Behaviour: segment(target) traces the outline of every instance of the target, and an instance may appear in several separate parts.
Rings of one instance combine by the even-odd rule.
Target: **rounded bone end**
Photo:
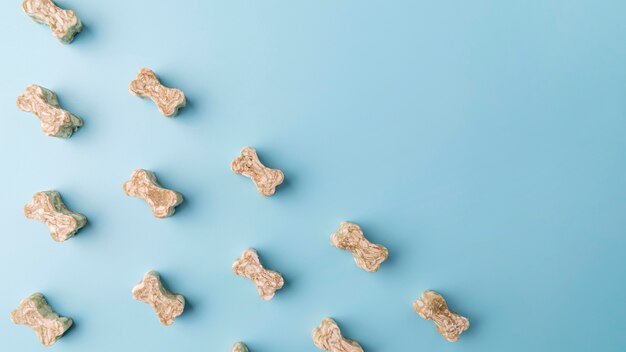
[[[231,352],[249,352],[249,351],[246,345],[242,342],[238,342],[233,345]]]

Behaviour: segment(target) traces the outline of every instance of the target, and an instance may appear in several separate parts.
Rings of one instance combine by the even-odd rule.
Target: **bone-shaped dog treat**
[[[249,352],[249,351],[246,345],[242,342],[237,342],[232,348],[231,352]]]
[[[282,183],[284,179],[284,175],[282,171],[277,169],[271,169],[264,166],[260,161],[254,148],[250,147],[244,147],[241,151],[239,156],[231,163],[231,167],[232,171],[238,174],[241,174],[252,179],[256,186],[259,192],[265,196],[272,196],[275,192],[275,188]]]
[[[16,104],[19,109],[23,111],[32,113],[38,117],[41,123],[42,130],[46,135],[63,138],[69,138],[77,129],[84,124],[81,118],[61,108],[55,93],[43,87],[31,83],[27,88],[24,93],[17,98]]]
[[[55,312],[51,308],[48,304],[44,296],[40,293],[35,293],[21,301],[17,309],[10,313],[10,317],[13,323],[31,327],[37,335],[41,343],[46,346],[50,346],[56,342],[71,326],[73,322],[71,318],[61,317]]]
[[[129,89],[132,94],[143,98],[150,98],[155,103],[162,114],[167,117],[175,116],[180,108],[184,107],[186,103],[186,99],[184,94],[180,89],[170,88],[163,86],[154,72],[147,68],[142,68],[135,80],[131,81]]]
[[[358,225],[344,221],[340,226],[338,231],[331,235],[331,242],[335,247],[352,252],[356,265],[369,272],[374,272],[378,271],[380,264],[389,257],[387,248],[381,245],[370,243],[364,236],[362,231]]]
[[[44,191],[36,193],[33,197],[32,201],[24,206],[24,213],[27,218],[37,220],[42,222],[48,226],[52,239],[58,242],[62,242],[74,236],[79,229],[86,225],[88,219],[82,214],[68,210],[64,204],[58,191]]]
[[[133,296],[136,300],[142,301],[152,306],[156,312],[161,323],[170,326],[175,320],[175,318],[182,314],[185,306],[185,300],[182,295],[173,293],[167,290],[162,284],[159,273],[155,271],[149,271],[144,277],[142,281],[137,284],[132,290]]]
[[[255,249],[249,248],[244,251],[241,257],[236,260],[235,261],[232,266],[232,270],[236,275],[245,277],[251,280],[257,287],[259,295],[265,300],[269,300],[273,298],[276,291],[282,288],[284,284],[283,276],[278,272],[266,269],[261,265],[258,254]]]
[[[423,293],[421,298],[416,300],[413,304],[415,311],[423,318],[427,320],[432,320],[435,324],[438,332],[447,340],[451,342],[457,341],[462,333],[469,328],[469,320],[466,318],[449,310],[445,299],[439,294],[433,291],[428,290]]]
[[[23,11],[35,21],[49,26],[54,36],[58,38],[62,43],[67,44],[71,43],[75,35],[82,30],[82,23],[73,10],[64,10],[60,8],[51,0],[25,0],[22,5]]]
[[[151,208],[154,216],[160,218],[164,218],[173,215],[175,211],[175,207],[182,203],[183,199],[181,194],[172,190],[162,188],[157,181],[156,176],[153,172],[142,169],[138,169],[133,172],[130,180],[123,184],[123,189],[126,195],[141,198],[145,200]]]
[[[357,342],[343,337],[337,323],[331,318],[327,318],[322,321],[320,326],[315,328],[312,333],[313,342],[319,349],[330,352],[363,352],[363,350]]]

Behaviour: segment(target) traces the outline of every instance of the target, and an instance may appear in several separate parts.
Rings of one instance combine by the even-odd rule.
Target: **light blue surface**
[[[359,341],[367,352],[400,351],[625,351],[626,272],[626,1],[364,1],[58,1],[79,14],[86,28],[69,47],[58,43],[47,28],[34,23],[20,10],[19,1],[3,1],[0,7],[1,72],[0,111],[2,117],[0,231],[0,351],[43,351],[30,328],[10,324],[9,313],[30,293],[42,291],[57,311],[74,319],[76,324],[50,351],[228,351],[235,341],[244,340],[253,352],[315,351],[309,333],[326,315],[336,318],[347,336]],[[35,117],[15,108],[15,98],[32,82],[56,91],[63,107],[83,117],[86,124],[69,141],[44,136]],[[36,191],[58,189],[70,208],[88,215],[89,225],[65,244],[52,242],[44,225],[24,218],[22,208]],[[154,219],[145,203],[122,194],[122,183],[139,167],[155,171],[163,185],[182,192],[186,200],[171,219]],[[162,327],[149,307],[132,299],[131,289],[149,269],[159,270],[170,288],[187,296],[187,309],[172,327]],[[390,258],[375,275],[356,268],[350,255],[329,245],[329,236],[344,219],[360,223],[369,239],[389,246]],[[469,317],[472,326],[455,345],[437,335],[434,325],[415,315],[410,304],[427,288],[442,292],[453,309]],[[190,102],[174,120],[162,117],[152,103],[130,95],[127,86],[142,66],[153,68],[167,85],[183,89]],[[271,302],[262,301],[249,281],[230,273],[231,262],[248,246],[257,248],[266,266],[284,273],[287,284]],[[255,146],[266,165],[285,170],[286,182],[271,199],[260,196],[249,180],[230,171],[229,164],[245,144]]]

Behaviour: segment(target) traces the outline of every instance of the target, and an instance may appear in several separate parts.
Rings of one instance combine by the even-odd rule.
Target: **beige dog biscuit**
[[[358,225],[344,221],[340,226],[338,231],[331,235],[331,242],[335,247],[352,252],[356,265],[369,272],[377,272],[382,262],[388,258],[388,251],[386,247],[377,244],[373,244],[365,238],[362,231]]]
[[[249,351],[246,345],[242,342],[236,342],[231,351],[232,352],[249,352]]]
[[[245,277],[251,280],[257,287],[260,296],[265,300],[269,300],[273,298],[276,291],[282,288],[284,284],[283,276],[278,272],[265,269],[261,264],[256,249],[250,248],[244,251],[241,257],[236,260],[235,261],[232,266],[232,270],[236,275]]]
[[[175,207],[182,203],[183,198],[180,193],[167,189],[161,187],[157,181],[156,176],[153,172],[142,169],[136,169],[133,173],[130,180],[124,183],[123,188],[126,195],[141,198],[148,203],[152,210],[154,217],[163,218],[173,215],[175,211]]]
[[[63,138],[69,138],[77,129],[84,124],[81,118],[61,108],[55,93],[43,87],[33,84],[28,86],[24,93],[17,98],[16,104],[19,109],[23,111],[32,113],[38,117],[41,123],[42,130],[46,135]]]
[[[46,346],[51,346],[71,327],[73,323],[72,319],[65,317],[61,317],[55,312],[51,308],[48,304],[44,296],[40,293],[35,293],[21,301],[17,309],[10,313],[10,317],[13,323],[31,327],[37,335],[41,343]]]
[[[84,215],[67,209],[62,200],[59,192],[55,191],[45,191],[36,193],[33,197],[32,201],[24,206],[24,214],[29,219],[34,219],[42,222],[48,226],[52,239],[58,242],[62,242],[74,236],[80,228],[86,225],[87,219]]]
[[[54,36],[58,38],[62,43],[67,44],[71,43],[75,35],[82,30],[82,23],[73,10],[64,10],[60,8],[51,0],[25,0],[22,4],[23,11],[35,21],[49,26]]]
[[[319,349],[330,352],[363,352],[363,350],[357,342],[343,337],[339,328],[335,321],[331,318],[327,318],[322,321],[320,326],[315,328],[312,333],[313,342]]]
[[[469,319],[450,311],[444,298],[439,294],[433,291],[428,290],[423,293],[421,298],[416,300],[413,305],[416,312],[423,318],[427,320],[432,320],[435,324],[438,332],[447,340],[451,342],[457,341],[462,333],[469,328]]]
[[[231,163],[231,170],[237,174],[241,174],[252,179],[260,193],[266,196],[272,196],[275,192],[275,188],[282,183],[284,179],[284,175],[282,171],[277,169],[271,169],[264,166],[259,159],[255,149],[251,147],[244,147],[241,151],[239,156]]]
[[[185,304],[185,300],[182,295],[173,293],[167,290],[162,284],[159,273],[155,271],[149,271],[144,277],[142,281],[137,284],[132,290],[133,296],[136,300],[142,301],[152,306],[156,312],[161,323],[169,326],[174,322],[176,317],[180,316],[183,312]]]
[[[170,88],[163,86],[154,72],[147,68],[142,68],[135,80],[131,81],[129,89],[132,94],[143,98],[150,98],[155,103],[162,114],[167,117],[175,116],[180,108],[184,107],[186,103],[186,99],[184,94],[180,89]]]

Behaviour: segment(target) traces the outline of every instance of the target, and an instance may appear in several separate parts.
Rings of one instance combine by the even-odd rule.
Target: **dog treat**
[[[164,218],[173,215],[175,211],[175,207],[182,203],[183,199],[182,194],[168,189],[162,188],[157,181],[156,176],[153,172],[142,169],[138,169],[133,172],[130,180],[124,183],[123,188],[125,195],[142,198],[151,207],[153,215],[159,218]]]
[[[35,293],[21,301],[17,309],[11,312],[10,317],[11,321],[15,324],[25,325],[31,327],[37,335],[41,343],[46,346],[51,346],[71,327],[73,323],[72,319],[65,317],[61,317],[50,307],[45,298],[41,293]]]
[[[246,345],[242,342],[236,342],[231,351],[232,352],[249,352],[249,351]]]
[[[55,191],[45,191],[36,193],[33,197],[32,201],[24,206],[24,214],[29,219],[34,219],[42,222],[48,226],[52,239],[58,242],[62,242],[74,236],[80,228],[84,227],[87,222],[87,218],[82,214],[68,210],[62,200],[59,192]]]
[[[23,111],[32,113],[39,118],[43,132],[47,135],[62,138],[69,138],[77,129],[84,124],[81,118],[61,108],[55,93],[43,87],[31,83],[26,89],[24,93],[17,98],[16,104],[19,109]]]
[[[22,10],[36,22],[43,24],[48,25],[52,31],[53,35],[59,39],[62,43],[67,44],[71,43],[75,35],[82,30],[82,23],[73,10],[64,10],[60,8],[51,0],[25,0],[22,4]]]
[[[344,221],[340,226],[338,231],[331,235],[331,243],[337,248],[351,252],[357,265],[361,268],[369,272],[377,272],[382,262],[388,258],[388,251],[386,247],[369,242],[364,236],[362,231],[358,225]]]
[[[343,337],[337,323],[331,318],[325,318],[322,322],[320,326],[315,328],[312,333],[313,342],[319,349],[330,352],[363,352],[363,350],[357,342]]]
[[[232,269],[235,274],[239,276],[243,276],[251,280],[257,287],[260,296],[265,300],[269,300],[273,298],[276,291],[282,288],[284,284],[283,276],[278,272],[266,269],[261,265],[258,254],[255,249],[249,248],[244,251],[241,257],[236,260],[232,265]]]
[[[244,147],[241,151],[239,156],[231,163],[231,167],[232,171],[238,174],[241,174],[252,179],[260,193],[266,196],[272,196],[275,192],[275,188],[282,183],[284,179],[284,175],[282,171],[277,169],[271,169],[264,166],[259,159],[255,149],[251,147]]]
[[[185,306],[185,300],[182,295],[173,293],[167,290],[162,284],[159,273],[155,271],[149,271],[144,277],[142,281],[137,284],[132,290],[133,296],[136,300],[142,301],[152,306],[156,312],[161,323],[170,326],[175,320],[175,318],[182,314]]]
[[[186,99],[184,94],[180,89],[170,88],[163,86],[154,72],[147,68],[142,68],[137,76],[137,78],[130,83],[129,89],[132,94],[144,98],[149,98],[155,103],[162,114],[167,117],[175,116],[180,108],[184,107],[186,103]]]
[[[451,342],[457,341],[462,333],[469,328],[469,321],[468,319],[449,310],[445,299],[439,294],[433,291],[428,290],[423,293],[421,298],[416,300],[413,304],[415,311],[423,318],[427,320],[432,320],[435,324],[438,332],[447,340]]]

